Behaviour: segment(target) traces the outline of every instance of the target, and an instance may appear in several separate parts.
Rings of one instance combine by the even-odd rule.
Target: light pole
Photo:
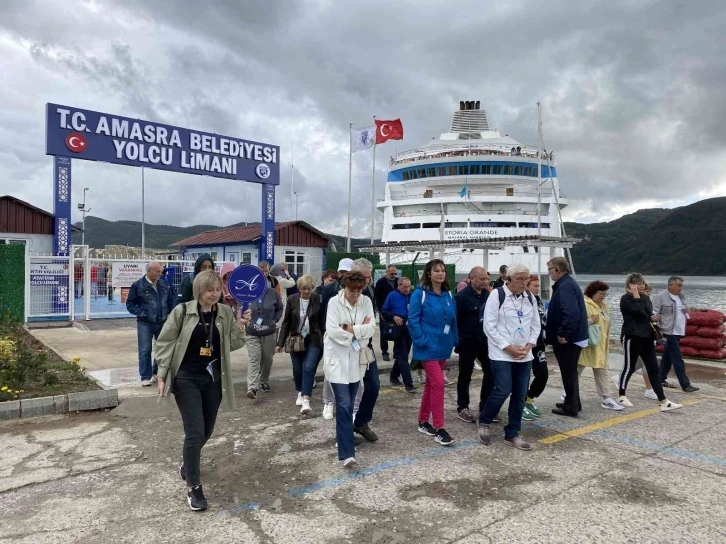
[[[91,208],[86,209],[86,194],[89,190],[89,188],[84,188],[83,193],[83,204],[78,204],[78,208],[82,213],[82,245],[85,245],[85,219],[86,213],[91,211]]]
[[[299,220],[298,219],[298,202],[299,194],[296,192],[294,192],[295,200],[295,221]]]

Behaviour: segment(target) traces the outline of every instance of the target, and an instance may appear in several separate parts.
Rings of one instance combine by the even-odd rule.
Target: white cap
[[[353,266],[353,260],[349,258],[343,258],[339,263],[338,267],[338,271],[351,271]]]

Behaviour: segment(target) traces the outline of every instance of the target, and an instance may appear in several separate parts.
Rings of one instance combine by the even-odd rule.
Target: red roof
[[[238,226],[206,231],[171,244],[175,247],[206,246],[235,244],[258,241],[261,236],[261,224],[254,224],[246,226]],[[280,231],[289,232],[289,226],[299,231],[301,229],[308,231],[316,240],[313,246],[327,247],[327,239],[324,234],[303,221],[286,222],[276,223],[275,228],[277,243],[284,245],[300,245],[296,243],[285,244],[280,238]]]
[[[8,195],[0,196],[0,232],[31,234],[45,234],[50,235],[54,234],[54,215],[46,211],[36,207],[18,198]],[[72,225],[73,232],[80,232],[80,229]]]

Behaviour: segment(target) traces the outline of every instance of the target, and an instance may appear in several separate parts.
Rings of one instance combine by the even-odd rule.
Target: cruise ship
[[[482,238],[524,237],[562,237],[562,229],[559,210],[567,205],[567,199],[560,195],[554,156],[536,147],[524,145],[506,134],[491,130],[486,112],[477,101],[463,101],[454,113],[449,132],[415,149],[396,154],[391,160],[385,190],[385,198],[376,204],[384,217],[381,241],[385,243],[468,240]],[[485,263],[494,278],[500,266],[516,262],[527,265],[533,273],[546,274],[546,262],[556,255],[562,255],[562,249],[545,247],[536,248],[525,245],[506,245],[501,249],[466,249],[462,247],[445,249],[444,260],[456,265],[457,275],[468,272],[472,267]],[[390,263],[411,262],[413,255],[409,253],[390,253]],[[540,176],[537,165],[540,158],[542,163]]]

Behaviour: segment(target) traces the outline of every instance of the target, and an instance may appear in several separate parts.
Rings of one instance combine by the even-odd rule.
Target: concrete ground
[[[210,505],[210,511],[193,514],[186,505],[185,488],[176,471],[180,461],[183,432],[175,405],[161,406],[151,397],[126,398],[116,410],[0,425],[0,542],[44,543],[105,542],[379,543],[594,542],[614,543],[629,542],[713,543],[726,541],[726,459],[722,442],[726,436],[726,386],[723,381],[701,382],[698,394],[668,393],[673,400],[689,403],[681,410],[660,414],[654,401],[643,399],[642,379],[636,378],[629,393],[636,407],[617,413],[600,408],[590,371],[582,379],[583,416],[576,420],[560,418],[549,413],[562,392],[559,375],[552,369],[549,385],[539,402],[544,417],[524,425],[522,435],[533,443],[533,452],[516,451],[502,442],[500,425],[491,447],[477,443],[476,426],[455,419],[456,387],[446,387],[447,428],[457,442],[446,449],[415,430],[419,398],[387,385],[385,375],[372,426],[381,439],[358,447],[359,470],[351,473],[340,466],[334,445],[334,422],[322,420],[319,388],[314,394],[312,418],[300,416],[290,378],[271,382],[272,390],[253,401],[243,398],[243,386],[237,387],[238,410],[220,414],[215,434],[202,453],[202,478]],[[482,373],[477,372],[471,390],[476,399]]]

